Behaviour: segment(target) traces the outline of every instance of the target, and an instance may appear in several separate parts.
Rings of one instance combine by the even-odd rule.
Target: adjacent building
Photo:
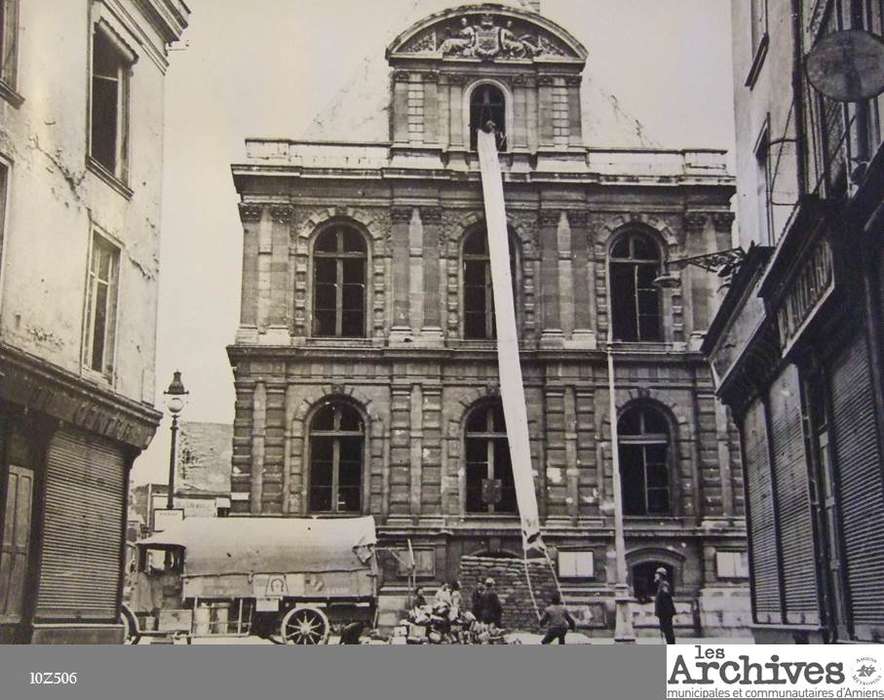
[[[374,515],[383,548],[414,550],[418,580],[430,586],[461,574],[461,559],[521,557],[521,537],[499,391],[490,273],[475,133],[489,119],[498,127],[536,490],[545,534],[570,602],[600,635],[613,626],[613,552],[612,449],[622,462],[628,563],[639,630],[655,625],[649,600],[654,569],[662,565],[672,572],[681,628],[694,634],[736,634],[748,624],[742,471],[737,433],[715,391],[700,345],[709,324],[719,280],[697,267],[683,271],[679,289],[660,289],[654,283],[670,260],[731,248],[733,181],[718,150],[615,149],[584,142],[582,90],[587,51],[573,35],[542,15],[501,4],[462,6],[432,15],[405,29],[385,50],[389,69],[389,132],[370,142],[249,139],[246,159],[232,167],[244,233],[241,319],[235,343],[228,348],[236,389],[231,502],[233,516]],[[406,587],[408,570],[385,556],[381,594],[392,602]],[[611,446],[606,346],[613,339],[619,444]],[[532,605],[508,590],[511,605]]]
[[[832,33],[850,29],[882,35],[882,4],[877,0],[797,0],[778,2],[733,0],[733,12],[739,211],[742,244],[750,249],[707,336],[704,349],[711,357],[718,379],[718,394],[733,411],[742,439],[750,552],[753,628],[757,641],[881,641],[884,637],[884,612],[880,594],[884,563],[884,380],[882,376],[884,233],[884,163],[881,97],[840,103],[819,93],[808,81],[807,55]],[[839,60],[829,64],[829,77],[836,77]]]
[[[149,444],[161,416],[153,407],[163,122],[163,84],[169,44],[179,39],[190,14],[182,0],[90,0],[68,4],[4,0],[0,9],[0,381],[0,642],[111,642],[123,639],[119,616],[129,473],[133,460]]]
[[[227,517],[230,509],[230,488],[233,426],[227,423],[180,421],[174,485],[174,508],[179,509],[184,518],[205,517]],[[168,503],[168,484],[148,483],[133,487],[130,508],[130,520],[138,524],[141,533],[146,534],[155,529],[154,510],[166,510]]]

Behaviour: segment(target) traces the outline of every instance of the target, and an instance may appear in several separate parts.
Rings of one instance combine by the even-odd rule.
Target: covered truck
[[[196,636],[260,636],[285,644],[325,644],[333,627],[356,621],[372,625],[376,614],[377,592],[376,531],[372,516],[353,518],[194,518],[171,524],[164,530],[137,543],[134,570],[129,574],[123,616],[131,644],[146,636],[184,637],[189,641]]]

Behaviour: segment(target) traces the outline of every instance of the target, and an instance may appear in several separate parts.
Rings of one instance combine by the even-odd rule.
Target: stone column
[[[560,317],[560,324],[564,337],[570,339],[575,327],[575,313],[572,234],[568,219],[567,212],[563,212],[557,227],[558,287],[558,305]]]
[[[541,280],[540,278],[542,327],[541,340],[541,346],[552,347],[561,347],[562,339],[562,333],[559,309],[558,230],[561,211],[540,211]]]
[[[595,347],[596,337],[594,326],[594,311],[593,307],[594,297],[591,293],[591,288],[594,282],[590,267],[590,253],[587,236],[588,214],[584,211],[572,211],[567,214],[570,226],[573,263],[573,285],[574,329],[572,335],[572,341],[576,347],[591,349]]]
[[[407,144],[409,140],[408,121],[408,93],[409,73],[396,70],[393,75],[393,138],[394,144],[403,145]]]
[[[423,400],[421,384],[415,384],[411,386],[410,405],[410,509],[413,522],[416,524],[421,514],[422,470],[423,433],[422,406]]]
[[[258,381],[255,385],[253,396],[253,404],[252,439],[251,452],[252,462],[250,498],[250,513],[255,514],[260,514],[262,510],[263,484],[263,474],[265,450],[266,416],[266,384],[262,381]]]
[[[421,207],[420,212],[420,217],[423,224],[423,244],[422,248],[423,262],[423,315],[422,336],[441,339],[442,335],[441,320],[441,305],[446,301],[441,286],[441,273],[439,247],[442,236],[441,225],[441,207]]]
[[[271,207],[272,230],[271,234],[270,283],[267,340],[274,344],[288,344],[290,336],[289,325],[290,312],[287,302],[289,285],[290,225],[293,211],[289,205]]]
[[[463,90],[464,76],[455,74],[448,75],[450,102],[449,100],[450,147],[455,148],[464,148],[463,102]]]
[[[394,207],[390,210],[392,222],[391,238],[392,242],[392,261],[393,307],[392,335],[410,335],[411,331],[409,308],[409,280],[410,276],[409,263],[409,247],[410,225],[414,211],[413,207]]]
[[[685,316],[691,349],[698,349],[706,329],[705,319],[709,317],[709,273],[699,267],[688,266],[681,272],[683,303],[687,306]],[[685,235],[685,256],[701,255],[707,252],[706,239],[707,214],[700,212],[688,212],[684,217]]]
[[[525,86],[526,78],[523,74],[517,74],[513,80],[513,133],[511,137],[511,146],[514,151],[527,150],[528,146],[528,117],[527,90]]]
[[[292,512],[292,482],[293,454],[295,437],[293,431],[293,427],[297,398],[296,385],[288,384],[285,391],[284,409],[285,407],[284,442],[282,485],[282,514],[288,514]],[[303,475],[299,475],[298,483],[299,491],[303,482]]]
[[[436,110],[437,118],[437,140],[443,149],[448,147],[451,143],[450,128],[450,89],[448,76],[444,74],[439,74],[438,77]]]
[[[576,525],[579,517],[579,474],[577,432],[577,420],[575,390],[573,386],[565,387],[564,401],[564,433],[566,472],[566,502],[568,514],[573,525]]]
[[[567,87],[569,118],[569,146],[582,148],[584,147],[582,131],[582,118],[580,98],[580,94],[581,76],[577,75],[575,76],[566,76],[565,81]]]
[[[423,257],[424,237],[424,229],[420,214],[420,209],[414,208],[413,215],[409,223],[409,239],[408,243],[409,267],[409,309],[410,327],[417,333],[424,325],[424,268],[425,262]]]
[[[540,76],[538,79],[538,98],[539,100],[538,115],[539,147],[554,147],[553,114],[553,84],[554,80],[552,76]]]
[[[438,119],[438,73],[434,72],[423,73],[424,97],[424,143],[434,145],[439,142]]]
[[[236,343],[257,343],[258,306],[258,241],[260,225],[263,213],[263,207],[258,205],[240,204],[239,208],[243,229],[242,295],[241,302],[240,324],[236,336]]]
[[[398,384],[391,387],[391,436],[389,481],[389,511],[391,516],[405,516],[410,515],[412,508],[411,473],[411,440],[410,436],[411,420],[411,385]]]

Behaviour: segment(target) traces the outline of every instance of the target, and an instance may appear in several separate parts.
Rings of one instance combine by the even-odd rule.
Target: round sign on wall
[[[825,35],[814,47],[807,57],[806,66],[807,76],[813,87],[828,98],[841,102],[858,102],[884,93],[884,39],[863,30],[844,30]]]

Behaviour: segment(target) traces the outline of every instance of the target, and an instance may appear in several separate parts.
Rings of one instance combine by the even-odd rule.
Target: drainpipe
[[[807,164],[806,157],[807,153],[806,142],[803,70],[804,57],[803,53],[803,27],[801,7],[803,0],[791,0],[792,18],[793,49],[792,84],[794,107],[795,128],[796,172],[799,201],[807,194]]]

